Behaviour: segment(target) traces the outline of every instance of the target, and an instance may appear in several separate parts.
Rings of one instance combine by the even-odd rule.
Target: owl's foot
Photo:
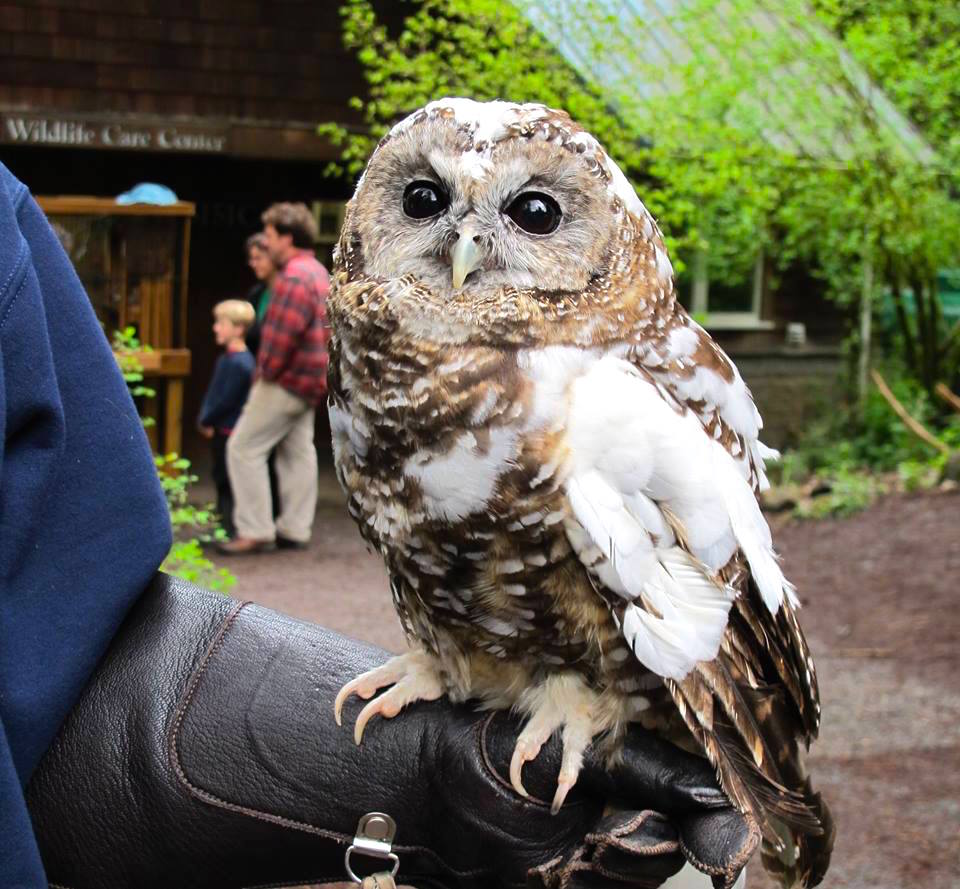
[[[379,667],[362,674],[341,688],[334,701],[334,715],[338,726],[342,724],[342,708],[346,700],[354,694],[365,700],[370,699],[379,689],[392,685],[390,689],[372,700],[362,709],[356,720],[354,734],[356,744],[360,745],[366,725],[373,716],[378,715],[391,719],[410,703],[422,700],[435,700],[442,696],[444,689],[432,657],[424,652],[416,651],[393,657]]]
[[[578,676],[560,675],[549,678],[521,700],[520,708],[532,714],[517,740],[510,768],[510,781],[515,790],[524,797],[529,796],[522,783],[521,774],[524,763],[535,759],[544,744],[556,730],[562,728],[563,751],[556,792],[551,807],[553,815],[558,812],[571,788],[575,785],[582,765],[583,755],[595,735],[602,729],[595,716],[597,695],[588,688]]]

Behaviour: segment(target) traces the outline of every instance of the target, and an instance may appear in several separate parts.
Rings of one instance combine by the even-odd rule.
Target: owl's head
[[[562,112],[540,105],[447,98],[433,102],[396,125],[375,150],[348,209],[340,250],[347,246],[365,278],[387,281],[410,276],[424,285],[440,306],[522,292],[547,305],[566,294],[608,289],[612,277],[641,284],[670,293],[672,272],[657,227],[621,171],[594,138]]]

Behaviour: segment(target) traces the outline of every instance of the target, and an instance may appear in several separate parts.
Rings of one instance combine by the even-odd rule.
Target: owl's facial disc
[[[607,268],[607,256],[615,241],[619,217],[613,210],[611,197],[604,180],[581,154],[546,138],[505,137],[478,152],[474,134],[447,117],[428,118],[395,133],[374,155],[355,198],[351,219],[362,247],[367,274],[382,280],[413,276],[426,285],[440,307],[452,300],[482,300],[503,290],[572,291],[583,289]]]

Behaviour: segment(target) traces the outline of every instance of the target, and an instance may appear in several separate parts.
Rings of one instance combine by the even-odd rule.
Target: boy
[[[217,304],[213,310],[214,319],[213,330],[217,344],[226,350],[217,360],[212,378],[204,397],[198,421],[201,433],[212,441],[213,463],[212,475],[217,489],[217,510],[220,516],[221,525],[229,537],[234,537],[233,510],[234,502],[226,462],[226,440],[236,424],[247,398],[255,367],[255,360],[245,344],[245,336],[255,319],[255,310],[249,302],[242,300],[227,300]]]

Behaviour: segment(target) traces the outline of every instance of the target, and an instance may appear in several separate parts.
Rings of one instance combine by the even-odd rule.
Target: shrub
[[[161,566],[161,570],[213,590],[226,591],[236,583],[236,578],[229,570],[217,567],[204,553],[202,544],[226,537],[219,525],[211,503],[201,508],[190,502],[190,488],[199,478],[190,472],[190,461],[173,452],[165,455],[154,455],[155,463],[168,506],[174,539],[172,547]],[[143,370],[136,356],[136,352],[149,351],[136,337],[134,328],[114,332],[113,348],[125,380],[134,398],[154,398],[156,391],[144,384]],[[153,421],[149,418],[143,418],[144,425],[149,426]]]

